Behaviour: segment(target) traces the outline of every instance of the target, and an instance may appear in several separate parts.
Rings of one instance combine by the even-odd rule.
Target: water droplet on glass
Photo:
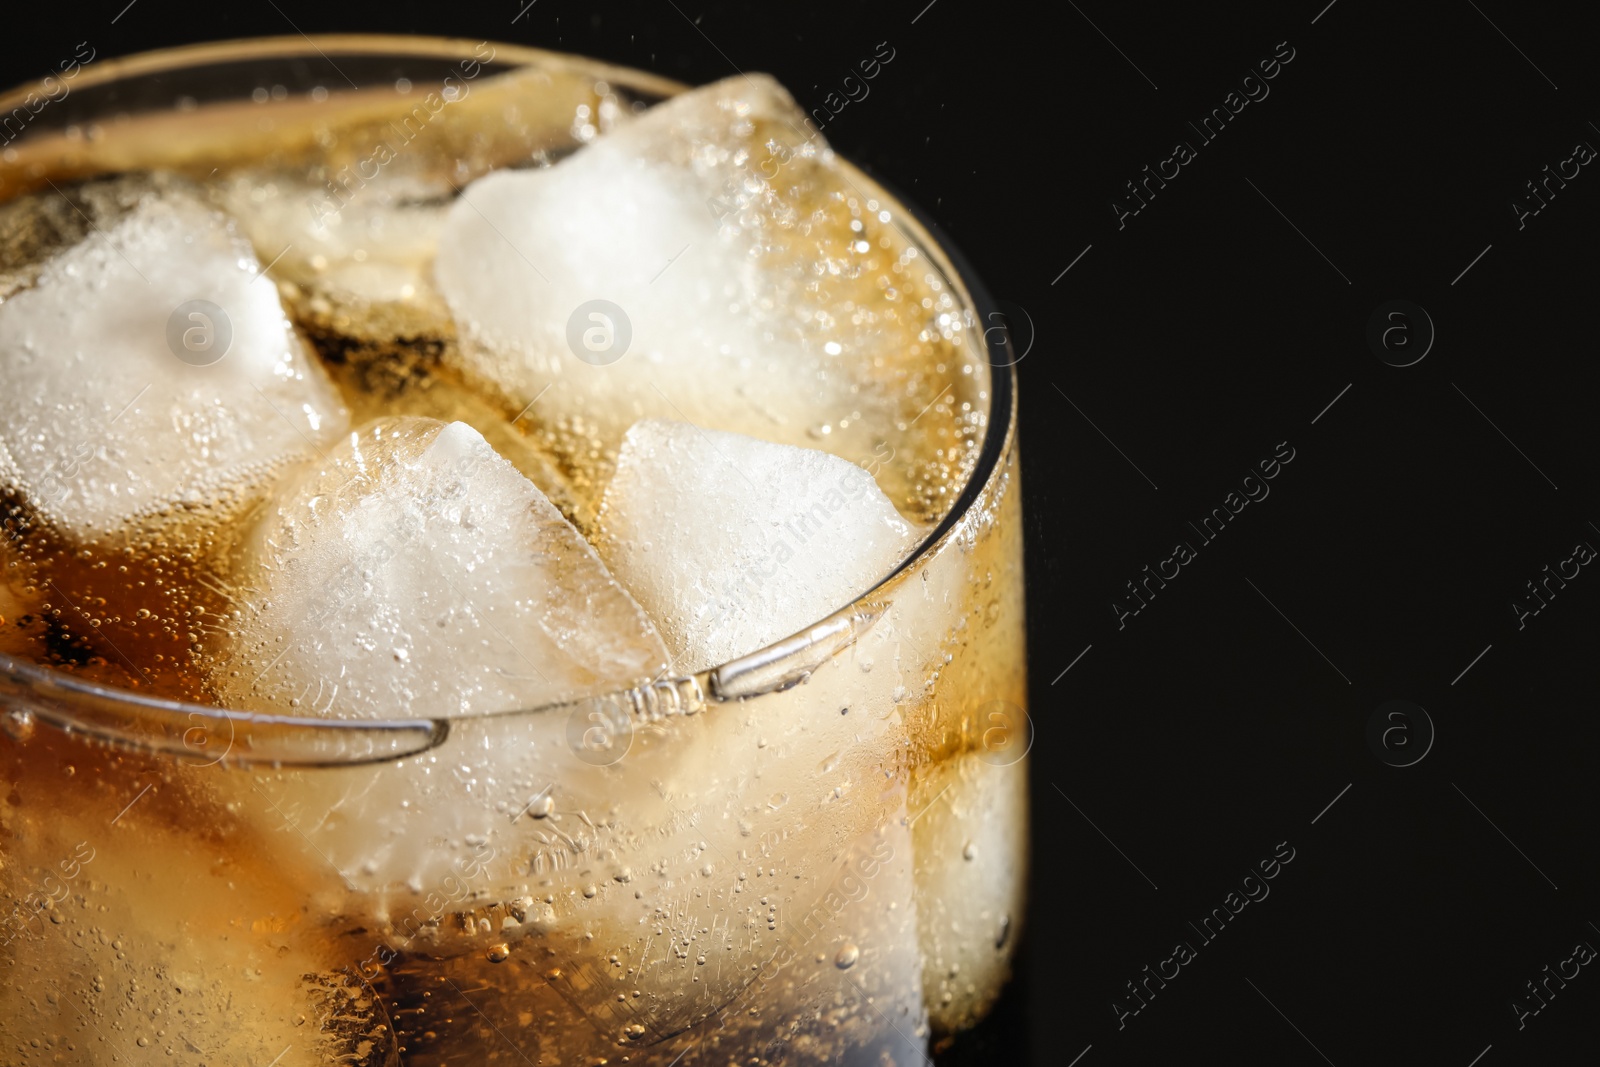
[[[492,963],[501,963],[508,959],[510,954],[510,948],[506,943],[502,942],[494,945],[489,948],[486,954],[488,961]]]
[[[969,841],[964,846],[962,854],[964,859],[968,861],[975,860],[977,853],[977,849],[975,845]]]
[[[848,969],[856,963],[860,955],[860,949],[852,942],[847,942],[839,950],[834,959],[835,966],[842,970]]]

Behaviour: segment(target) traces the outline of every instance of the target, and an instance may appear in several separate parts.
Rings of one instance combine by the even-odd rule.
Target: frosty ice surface
[[[272,285],[260,278],[261,263],[230,220],[182,188],[146,191],[130,210],[44,263],[30,283],[0,302],[0,363],[5,367],[6,387],[0,394],[0,465],[11,467],[21,497],[72,536],[106,533],[130,517],[185,500],[213,498],[231,481],[261,477],[262,470],[308,444],[330,441],[344,429],[345,412],[319,364],[301,347]]]
[[[777,444],[681,422],[642,419],[627,432],[598,516],[601,556],[661,625],[681,671],[700,671],[762,648],[838,610],[890,572],[918,538],[863,468],[823,452]]]
[[[234,634],[216,656],[217,686],[228,707],[338,717],[463,716],[542,706],[640,683],[664,673],[667,656],[648,616],[607,573],[592,549],[540,493],[468,425],[412,417],[378,420],[283,480],[247,538],[238,567]]]

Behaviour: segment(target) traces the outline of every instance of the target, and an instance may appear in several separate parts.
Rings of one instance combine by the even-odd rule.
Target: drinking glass
[[[1027,851],[1027,749],[1022,543],[1013,356],[998,313],[960,260],[904,202],[846,163],[852,189],[910,240],[950,301],[948,321],[973,360],[974,390],[988,417],[976,463],[925,540],[874,587],[834,614],[771,646],[708,670],[574,703],[473,716],[358,721],[245,713],[112,687],[70,672],[0,654],[0,1044],[7,1062],[107,1064],[164,1055],[173,1063],[295,1065],[780,1062],[919,1063],[984,1017],[1003,990],[1022,929]],[[352,113],[402,123],[424,91],[472,69],[472,93],[520,73],[528,100],[506,141],[559,156],[594,135],[599,110],[574,110],[563,86],[586,84],[621,108],[652,104],[686,87],[646,73],[519,46],[412,37],[325,36],[217,43],[98,62],[0,97],[0,116],[16,115],[0,154],[0,200],[103,173],[163,166],[200,179],[266,151],[343,152]],[[466,137],[452,150],[448,126],[441,131],[460,185],[503,159],[505,146]]]

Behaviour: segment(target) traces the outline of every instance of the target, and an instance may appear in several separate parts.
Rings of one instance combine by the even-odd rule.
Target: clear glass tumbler
[[[711,670],[573,704],[472,717],[350,721],[251,714],[132,691],[0,653],[0,1060],[23,1064],[312,1064],[917,1063],[985,1016],[1005,985],[1023,921],[1028,805],[1022,534],[1010,345],[982,291],[903,202],[851,167],[850,183],[917,248],[949,297],[950,333],[973,362],[973,392],[988,417],[972,473],[923,544],[856,602],[781,642]],[[685,87],[642,73],[517,46],[419,38],[345,36],[228,42],[92,63],[0,97],[0,115],[22,114],[0,152],[0,198],[109,171],[167,167],[203,177],[275,144],[331,154],[346,149],[328,116],[405,116],[422,89],[470,76],[480,94],[498,77],[549,86],[547,100],[526,103],[506,141],[560,153],[593,136],[601,115],[561,87],[576,82],[623,106],[656,102]],[[463,181],[499,162],[504,145],[440,137]]]

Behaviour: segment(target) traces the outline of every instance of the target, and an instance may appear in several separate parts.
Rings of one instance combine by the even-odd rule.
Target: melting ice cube
[[[294,334],[271,282],[259,279],[261,264],[227,218],[181,188],[151,188],[130,209],[32,270],[0,306],[0,363],[6,367],[7,387],[0,395],[0,455],[0,472],[23,501],[72,537],[86,538],[115,529],[127,520],[180,502],[213,500],[225,487],[255,479],[296,452],[334,440],[345,428],[346,412],[325,376]]]
[[[549,501],[466,424],[403,416],[372,423],[279,487],[271,508],[246,545],[234,647],[220,684],[229,707],[348,718],[457,716],[525,708],[626,687],[656,676],[666,667],[665,651],[650,620]]]
[[[680,671],[697,672],[763,647],[826,617],[885,578],[917,543],[917,529],[902,518],[863,468],[828,454],[672,421],[645,419],[628,431],[599,513],[601,556],[658,622]]]

